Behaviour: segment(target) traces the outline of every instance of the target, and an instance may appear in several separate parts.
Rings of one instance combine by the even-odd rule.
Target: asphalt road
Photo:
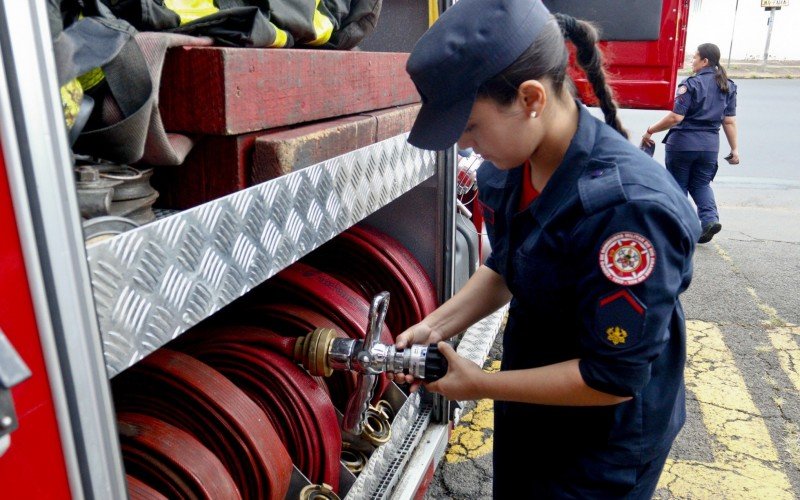
[[[688,321],[686,385],[688,421],[676,442],[656,493],[655,498],[800,498],[800,326],[800,202],[800,171],[797,160],[800,126],[800,80],[741,80],[739,84],[738,114],[741,165],[729,166],[720,159],[720,170],[714,185],[724,230],[708,244],[697,247],[693,285],[682,297]],[[475,499],[491,497],[491,405],[484,401],[472,405],[452,434],[450,446],[428,490],[427,499]],[[635,140],[665,112],[622,110],[621,118]],[[500,355],[497,342],[485,367],[495,369]],[[656,157],[663,165],[663,146],[659,142]],[[729,152],[723,137],[720,157]],[[519,488],[524,492],[524,477]]]

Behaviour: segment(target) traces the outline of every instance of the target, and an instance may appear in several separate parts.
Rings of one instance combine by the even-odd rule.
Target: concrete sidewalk
[[[792,60],[782,60],[768,61],[765,66],[762,61],[750,60],[732,60],[729,66],[727,61],[723,59],[722,63],[725,68],[731,80],[744,79],[769,78],[800,78],[800,61]],[[684,64],[683,69],[679,70],[678,75],[684,77],[691,75],[691,59]]]

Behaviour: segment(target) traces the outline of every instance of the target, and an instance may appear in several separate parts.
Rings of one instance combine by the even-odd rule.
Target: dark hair
[[[599,36],[597,30],[589,23],[558,12],[543,28],[532,45],[506,69],[483,84],[478,91],[479,96],[488,97],[504,105],[511,104],[517,95],[518,88],[524,81],[548,77],[555,91],[560,91],[567,85],[571,94],[574,94],[574,86],[567,74],[569,54],[563,39],[568,38],[575,45],[577,60],[592,86],[607,123],[625,137],[629,137],[617,115],[617,105],[613,97],[613,93],[606,80],[602,54],[597,47]]]
[[[700,57],[709,61],[709,66],[715,70],[715,77],[717,85],[723,93],[728,93],[729,89],[727,73],[720,63],[720,50],[717,45],[710,43],[705,43],[698,46],[697,51]]]

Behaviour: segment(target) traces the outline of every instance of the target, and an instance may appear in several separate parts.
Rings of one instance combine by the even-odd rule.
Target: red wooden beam
[[[410,105],[404,107],[375,111],[300,127],[289,130],[267,133],[256,139],[255,143],[250,180],[250,184],[256,184],[293,171],[309,166],[409,131],[420,105]]]
[[[166,129],[170,131],[222,135],[232,135],[419,102],[419,96],[404,68],[408,54],[369,52],[201,47],[179,47],[168,52],[160,89],[160,108]]]

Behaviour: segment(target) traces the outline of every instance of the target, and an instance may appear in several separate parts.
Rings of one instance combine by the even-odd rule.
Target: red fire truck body
[[[189,209],[173,212],[149,225],[88,247],[84,244],[44,2],[5,1],[0,8],[0,437],[0,478],[4,498],[124,498],[128,496],[109,381],[146,356],[344,230],[363,220],[391,235],[409,248],[431,277],[441,301],[453,294],[456,238],[455,152],[427,153],[408,146],[402,134],[262,183],[248,186]],[[631,28],[632,36],[617,33],[602,44],[620,103],[629,108],[670,109],[679,66],[683,63],[689,0],[655,0],[644,3],[653,17],[648,24],[633,13],[616,23]],[[344,481],[342,495],[351,498],[411,498],[422,493],[445,449],[453,415],[442,400],[423,407],[397,390],[396,405],[405,420],[395,449],[374,454],[362,476]],[[202,270],[181,277],[188,299],[183,301],[136,276],[140,269],[152,265],[142,248],[161,248],[164,253],[157,260],[168,263],[171,244],[176,251],[195,244],[207,259],[217,259],[221,275]],[[499,314],[465,334],[458,351],[481,364],[500,323]],[[579,17],[596,17],[602,25],[604,4],[613,16],[625,2],[595,0],[583,2],[546,2],[553,9],[563,9]],[[266,247],[264,232],[248,233],[248,220],[258,216],[263,228],[281,219],[281,251]],[[176,268],[166,265],[151,272],[157,282]],[[224,234],[231,251],[226,257],[214,242]],[[580,93],[587,95],[587,83],[573,70]],[[312,213],[320,207],[328,215],[315,219]],[[381,25],[392,26],[392,16],[381,18]],[[404,8],[384,1],[387,10]],[[380,40],[383,27],[372,36]]]

